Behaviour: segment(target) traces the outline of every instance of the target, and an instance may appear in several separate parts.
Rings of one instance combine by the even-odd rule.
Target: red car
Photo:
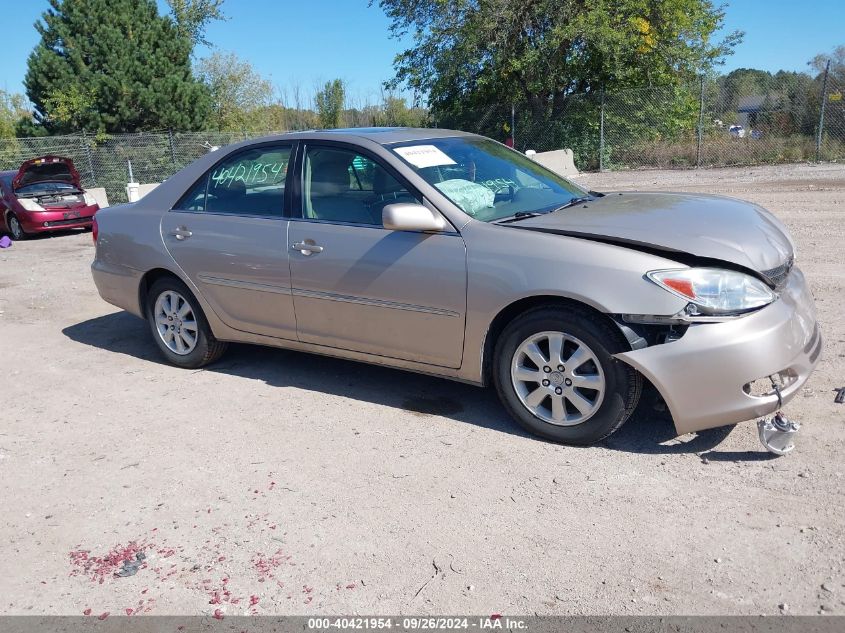
[[[23,240],[30,234],[60,230],[91,227],[94,214],[100,209],[95,199],[82,188],[79,175],[71,159],[54,156],[46,156],[24,162],[18,171],[0,172],[0,226],[15,240]]]

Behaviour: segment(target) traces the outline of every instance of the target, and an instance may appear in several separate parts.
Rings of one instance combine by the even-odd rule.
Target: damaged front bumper
[[[679,340],[616,355],[648,378],[664,398],[673,417],[678,435],[749,420],[771,414],[780,408],[779,397],[775,390],[755,390],[759,381],[776,382],[784,405],[794,396],[812,373],[821,356],[822,342],[816,319],[813,299],[801,270],[794,268],[778,300],[763,309],[746,316],[723,322],[693,324]]]

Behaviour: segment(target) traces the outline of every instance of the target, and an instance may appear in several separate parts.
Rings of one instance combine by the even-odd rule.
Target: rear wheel
[[[597,442],[617,430],[628,418],[636,406],[642,387],[642,377],[626,363],[614,359],[613,355],[628,349],[623,337],[609,325],[585,310],[556,307],[546,307],[530,311],[518,317],[505,328],[496,346],[494,382],[501,399],[509,413],[529,432],[557,442],[576,445],[585,445]]]
[[[10,213],[7,219],[7,223],[10,235],[14,241],[20,241],[26,239],[27,235],[18,219],[14,214]]]
[[[196,299],[184,283],[174,278],[167,277],[157,280],[152,286],[148,294],[147,316],[153,337],[158,347],[169,362],[180,367],[193,369],[202,367],[216,361],[225,351],[226,343],[218,341],[213,335],[205,317]]]

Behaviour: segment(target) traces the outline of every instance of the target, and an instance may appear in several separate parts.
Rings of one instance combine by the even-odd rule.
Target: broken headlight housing
[[[691,316],[727,316],[736,315],[755,310],[773,302],[778,297],[763,281],[750,275],[732,270],[713,268],[689,268],[651,271],[646,274],[648,278],[666,290],[688,301],[687,314]]]

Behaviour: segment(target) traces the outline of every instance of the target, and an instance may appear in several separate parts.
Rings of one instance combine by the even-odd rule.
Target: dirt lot
[[[151,613],[156,614],[314,614],[318,613],[705,614],[845,613],[845,405],[834,404],[834,388],[845,386],[845,166],[802,166],[693,172],[643,172],[584,176],[580,180],[597,189],[629,188],[720,192],[764,204],[786,221],[798,241],[799,259],[817,299],[826,346],[818,371],[787,411],[805,423],[798,451],[774,460],[761,451],[753,423],[673,440],[670,422],[656,412],[628,425],[597,448],[578,449],[544,443],[525,435],[506,417],[492,392],[432,378],[283,351],[236,346],[219,364],[204,371],[183,371],[161,363],[144,323],[100,301],[87,270],[93,255],[90,234],[73,234],[22,242],[0,253],[0,491],[1,614]],[[114,577],[125,550],[147,557],[135,575]]]

